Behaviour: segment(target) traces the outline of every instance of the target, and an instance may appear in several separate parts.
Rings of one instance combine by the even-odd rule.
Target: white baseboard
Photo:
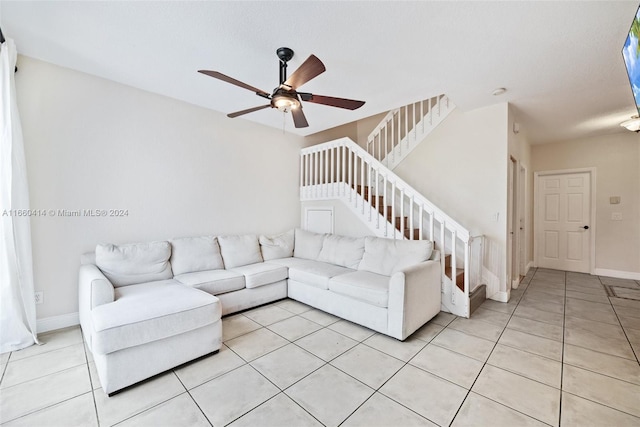
[[[76,313],[72,313],[61,315],[38,319],[36,325],[37,333],[41,333],[64,328],[77,325],[79,324],[79,312],[74,312]]]
[[[529,261],[526,266],[525,269],[524,275],[528,274],[529,270],[534,267],[534,265],[533,261]]]
[[[604,276],[616,278],[635,280],[640,280],[640,273],[636,272],[631,272],[615,270],[595,268],[594,270],[594,274],[600,276]]]

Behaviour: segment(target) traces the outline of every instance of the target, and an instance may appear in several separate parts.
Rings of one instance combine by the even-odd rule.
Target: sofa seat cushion
[[[348,273],[355,271],[348,268],[322,262],[318,261],[306,260],[305,262],[289,267],[289,278],[325,290],[329,289],[329,281],[332,277]]]
[[[344,274],[334,277],[329,280],[329,290],[336,293],[346,296],[380,307],[384,308],[388,307],[389,289],[390,276],[385,276],[365,271],[355,271],[355,272]]]
[[[234,291],[245,288],[245,280],[243,274],[228,270],[211,270],[206,271],[187,273],[175,276],[174,279],[185,285],[208,292],[213,295]]]
[[[308,260],[301,258],[290,257],[286,257],[284,258],[280,258],[269,260],[270,265],[271,264],[275,264],[287,267],[288,268],[297,267],[295,266],[303,265],[309,262]]]
[[[244,276],[246,288],[254,288],[287,279],[288,273],[287,267],[276,264],[272,264],[267,262],[263,262],[234,268],[229,270]]]
[[[221,307],[218,298],[207,293],[187,287],[174,280],[164,280],[117,288],[115,302],[98,306],[91,311],[93,329],[92,351],[101,354],[105,354],[170,337],[200,328],[219,321],[221,316]]]

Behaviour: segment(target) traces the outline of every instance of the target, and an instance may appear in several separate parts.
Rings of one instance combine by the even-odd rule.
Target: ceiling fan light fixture
[[[280,111],[284,112],[288,112],[292,110],[300,107],[300,103],[294,95],[282,92],[278,93],[272,97],[272,106]]]
[[[621,126],[633,132],[640,132],[640,117],[636,115],[632,117],[632,118],[621,123],[620,126]]]

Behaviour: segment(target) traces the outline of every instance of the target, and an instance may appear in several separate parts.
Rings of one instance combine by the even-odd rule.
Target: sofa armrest
[[[92,352],[92,335],[93,329],[92,325],[91,312],[95,307],[115,301],[115,294],[113,285],[98,268],[95,264],[84,264],[80,266],[79,273],[78,293],[79,299],[79,316],[83,334],[88,347]]]
[[[79,275],[80,297],[80,305],[91,310],[100,305],[115,301],[115,294],[113,285],[99,269],[95,265],[87,264],[81,266]]]
[[[430,260],[414,265],[393,274],[390,279],[389,289],[388,318],[389,334],[398,339],[403,340],[440,312],[441,304],[441,268],[440,261]]]

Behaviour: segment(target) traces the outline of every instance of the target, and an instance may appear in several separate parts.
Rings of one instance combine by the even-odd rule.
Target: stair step
[[[464,292],[464,269],[460,268],[456,268],[456,278],[455,282],[457,287]],[[445,274],[449,279],[453,280],[452,277],[451,254],[447,254],[445,257]]]
[[[387,221],[394,223],[397,230],[399,231],[403,231],[405,238],[410,239],[411,231],[409,228],[409,220],[408,216],[404,216],[404,221],[402,221],[400,216],[396,216],[394,222],[392,219],[393,208],[390,206],[386,206],[386,216],[385,213],[385,207],[384,196],[377,196],[373,195],[369,196],[370,186],[357,185],[355,188],[356,192],[362,196],[366,200],[371,203],[372,207],[376,208],[377,207],[380,214],[386,217]],[[413,229],[413,240],[419,240],[419,229]]]
[[[404,221],[401,220],[401,217],[397,216],[394,222],[396,229],[400,231],[409,229],[408,228],[408,217],[404,216]]]
[[[404,237],[408,239],[415,240],[419,240],[420,236],[420,229],[413,229],[413,238],[409,237],[411,236],[411,230],[409,229],[405,229],[404,232]]]

